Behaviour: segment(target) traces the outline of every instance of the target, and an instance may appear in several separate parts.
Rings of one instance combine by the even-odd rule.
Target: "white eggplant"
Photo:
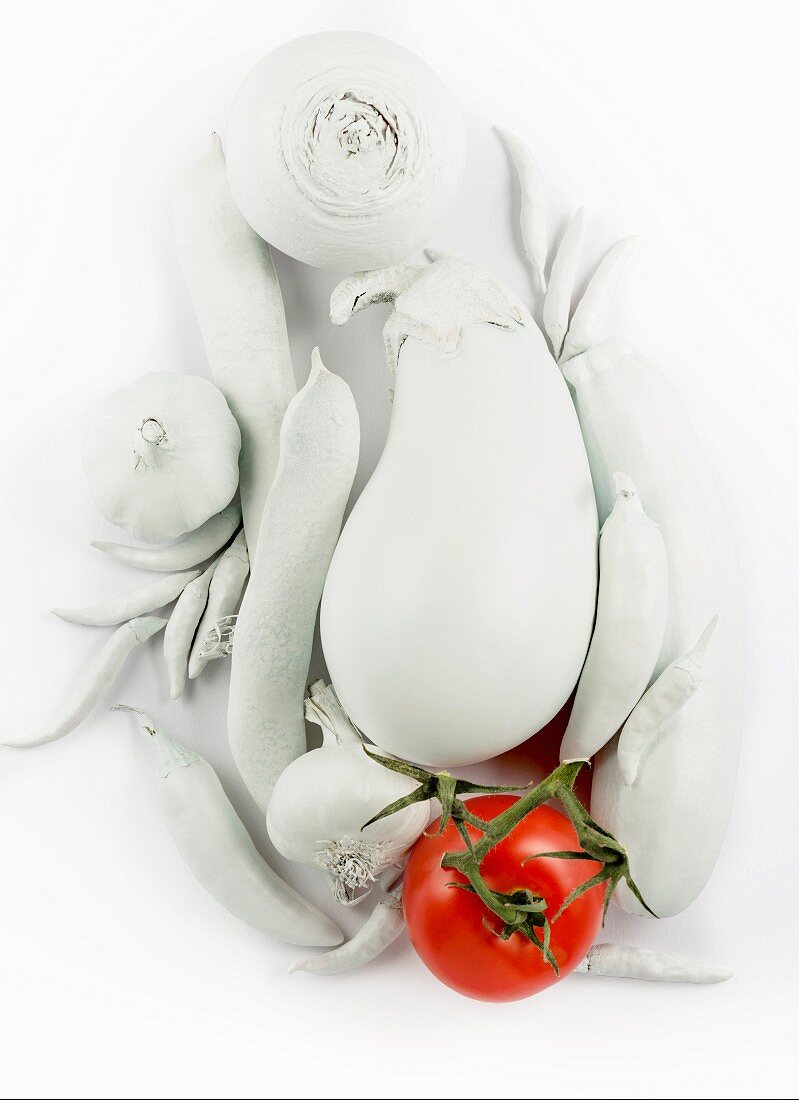
[[[390,361],[398,366],[390,430],[383,455],[344,528],[326,582],[321,611],[322,642],[332,681],[344,707],[358,728],[388,752],[439,768],[485,760],[527,739],[559,711],[575,686],[588,648],[596,603],[596,507],[583,443],[568,391],[537,327],[512,293],[481,269],[449,256],[427,266],[415,265],[349,278],[332,293],[331,316],[338,323],[373,302],[395,300],[384,332]]]
[[[668,382],[654,366],[614,340],[567,361],[563,371],[572,389],[590,461],[601,520],[609,514],[613,499],[612,472],[623,468],[633,479],[663,537],[669,566],[669,598],[666,630],[655,671],[657,677],[672,661],[689,651],[714,615],[720,616],[704,660],[704,679],[698,691],[663,723],[640,764],[634,784],[628,788],[619,771],[615,738],[599,756],[592,784],[591,815],[627,848],[632,876],[650,908],[661,917],[679,913],[697,897],[711,873],[725,834],[735,785],[741,733],[742,641],[737,567],[720,500],[707,463],[683,407]],[[613,897],[628,913],[644,912],[623,884]]]
[[[590,759],[620,729],[649,682],[662,645],[667,610],[668,570],[663,539],[656,526],[645,513],[633,482],[626,474],[616,473],[614,477],[615,501],[613,509],[602,528],[599,547],[599,588],[595,628],[560,751],[560,761]]]
[[[157,753],[158,793],[164,818],[172,838],[188,866],[203,887],[232,914],[256,929],[276,936],[290,943],[308,946],[336,946],[344,938],[336,925],[280,878],[261,857],[226,794],[214,770],[203,757],[179,744],[156,726],[151,719],[137,708],[120,705],[114,709],[133,711],[139,715],[143,728],[151,737]]]
[[[357,411],[351,392],[343,380],[325,369],[315,348],[309,380],[291,402],[282,426],[278,470],[263,513],[259,549],[252,562],[252,574],[237,619],[232,659],[228,727],[231,750],[243,778],[258,805],[265,811],[275,781],[288,764],[306,750],[303,704],[317,609],[358,462],[359,430]]]
[[[214,381],[225,396],[242,434],[239,473],[243,518],[250,555],[255,555],[261,514],[277,466],[281,420],[296,389],[290,355],[281,293],[269,248],[246,223],[233,201],[227,181],[225,160],[219,138],[214,135],[210,151],[185,174],[176,204],[176,232],[180,260],[197,315]]]

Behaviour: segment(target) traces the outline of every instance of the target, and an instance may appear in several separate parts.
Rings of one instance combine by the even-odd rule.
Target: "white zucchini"
[[[646,514],[632,481],[626,474],[616,473],[614,477],[615,501],[612,512],[602,527],[599,549],[599,588],[595,628],[560,751],[560,761],[590,759],[618,731],[649,683],[662,643],[667,612],[668,570],[663,539],[656,526]]]
[[[630,474],[664,540],[669,565],[669,595],[667,623],[655,675],[691,649],[713,616],[720,616],[704,660],[704,682],[689,701],[663,722],[641,763],[633,786],[627,787],[619,771],[616,739],[600,753],[593,778],[591,812],[595,819],[618,838],[628,851],[631,874],[650,908],[662,918],[682,911],[702,890],[712,870],[726,830],[735,783],[741,734],[742,640],[737,567],[720,500],[707,463],[683,407],[668,382],[655,367],[615,340],[567,361],[563,371],[572,389],[590,461],[601,520],[609,514],[613,499],[612,473],[621,468]],[[644,912],[623,884],[613,897],[627,912]]]
[[[281,293],[269,248],[247,224],[230,196],[223,151],[218,135],[214,135],[210,151],[185,174],[176,204],[176,228],[179,256],[203,336],[213,379],[224,395],[242,433],[239,472],[243,518],[250,555],[255,555],[261,514],[277,466],[281,420],[296,388],[290,355]]]
[[[228,724],[230,745],[241,776],[263,812],[279,774],[306,749],[303,703],[317,610],[358,461],[359,425],[354,400],[347,384],[324,367],[315,348],[309,380],[291,402],[282,426],[278,470],[263,513],[260,545],[252,563],[252,574],[237,618],[232,660]]]

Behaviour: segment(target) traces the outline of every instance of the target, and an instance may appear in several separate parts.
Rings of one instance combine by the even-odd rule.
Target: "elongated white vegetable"
[[[282,427],[278,470],[263,513],[259,548],[253,562],[252,574],[237,620],[231,674],[228,729],[232,753],[248,789],[264,812],[277,777],[305,748],[303,700],[318,605],[358,461],[359,427],[355,402],[345,381],[326,370],[315,348],[308,382],[291,402]]]
[[[176,227],[179,256],[203,336],[213,379],[226,398],[242,432],[239,471],[243,518],[250,555],[255,556],[261,513],[277,466],[280,428],[286,408],[296,388],[290,356],[282,298],[269,248],[244,221],[231,197],[220,139],[214,134],[211,150],[185,175],[176,204]]]
[[[661,648],[666,621],[668,588],[668,569],[663,538],[655,525],[645,513],[633,482],[626,474],[616,473],[614,477],[615,499],[613,510],[601,529],[599,549],[600,577],[595,628],[560,751],[560,761],[590,759],[621,727],[649,682]]]
[[[210,583],[207,602],[194,639],[188,666],[189,679],[196,679],[209,660],[218,655],[209,636],[216,624],[233,616],[239,603],[249,573],[250,563],[243,529],[233,542],[220,557]]]
[[[308,946],[336,946],[343,938],[337,926],[280,878],[260,856],[210,764],[197,753],[184,747],[160,730],[148,716],[136,708],[120,705],[116,709],[133,711],[141,716],[141,723],[152,739],[157,753],[159,799],[166,824],[179,851],[201,885],[232,914],[258,930],[272,934],[290,943]]]
[[[322,643],[331,678],[347,714],[368,739],[400,757],[443,769],[485,760],[521,743],[553,717],[571,695],[588,651],[596,603],[597,565],[596,505],[584,446],[570,396],[542,334],[514,294],[488,272],[455,256],[437,256],[431,265],[403,268],[351,277],[332,292],[331,315],[339,322],[364,302],[395,301],[384,330],[390,367],[397,367],[395,399],[385,449],[340,538],[326,581],[320,616]]]
[[[197,627],[205,609],[208,599],[208,593],[212,578],[220,560],[218,557],[201,575],[187,585],[179,597],[172,611],[164,635],[164,654],[170,681],[170,694],[173,699],[178,698],[184,690],[188,674],[189,656]]]
[[[711,984],[724,982],[733,976],[730,971],[700,961],[660,953],[639,948],[608,943],[594,945],[586,957],[576,968],[575,973],[584,973],[599,976],[629,978],[649,981],[700,984]]]
[[[578,263],[582,246],[584,227],[584,210],[580,208],[567,228],[559,245],[552,264],[547,292],[543,308],[543,323],[556,361],[560,357],[565,336],[568,329],[572,298]]]
[[[565,361],[599,343],[601,327],[605,321],[610,303],[614,295],[622,270],[637,242],[637,238],[631,237],[620,241],[613,245],[598,266],[575,309],[565,338],[560,360]]]
[[[289,968],[289,972],[304,971],[319,975],[337,975],[366,965],[385,951],[399,936],[405,928],[401,903],[398,897],[391,895],[376,905],[369,917],[353,938],[331,951],[294,962]]]
[[[323,745],[294,759],[277,779],[267,810],[267,830],[278,853],[294,861],[317,865],[326,873],[336,900],[345,905],[358,904],[372,891],[381,873],[401,860],[426,827],[430,816],[429,800],[412,804],[378,821],[371,820],[387,806],[415,791],[417,781],[388,769],[368,756],[360,739],[347,719],[332,688],[316,681],[306,704],[306,718],[323,726]]]
[[[617,760],[622,781],[629,787],[633,784],[637,775],[640,760],[652,739],[670,718],[689,701],[701,686],[705,651],[715,630],[718,618],[714,616],[691,651],[671,663],[648,689],[632,712],[621,731],[617,747]]]
[[[195,569],[162,577],[122,595],[113,598],[105,602],[77,609],[55,608],[52,613],[65,621],[82,625],[107,626],[119,624],[129,619],[144,615],[173,601],[192,580],[199,576],[200,570]]]
[[[205,561],[218,551],[232,536],[241,523],[241,509],[238,502],[233,502],[221,512],[210,518],[202,525],[173,543],[162,547],[150,548],[137,547],[102,541],[93,541],[91,545],[126,565],[150,571],[167,572],[189,569]]]
[[[540,291],[544,293],[547,289],[545,270],[547,254],[547,228],[545,191],[543,177],[535,160],[525,143],[511,132],[500,127],[494,127],[509,153],[519,179],[521,195],[520,226],[525,253],[531,266]]]
[[[608,515],[613,500],[612,473],[620,468],[629,473],[663,537],[669,566],[669,605],[666,629],[655,676],[692,647],[712,617],[720,616],[704,660],[704,682],[691,699],[664,722],[641,762],[634,785],[627,788],[619,773],[615,739],[599,754],[593,774],[591,815],[627,848],[631,873],[648,905],[661,917],[680,912],[699,894],[711,873],[726,830],[735,783],[741,733],[742,650],[739,581],[732,543],[712,475],[683,407],[668,382],[654,366],[614,340],[568,361],[563,371],[572,388],[589,457],[601,519]],[[642,913],[637,902],[622,883],[613,899],[629,912]]]
[[[78,682],[65,704],[61,707],[57,717],[37,735],[30,738],[0,742],[3,747],[18,748],[31,748],[59,739],[75,729],[89,714],[112,686],[129,655],[142,643],[146,641],[166,625],[166,619],[155,617],[135,618],[119,627],[105,643],[97,656]]]

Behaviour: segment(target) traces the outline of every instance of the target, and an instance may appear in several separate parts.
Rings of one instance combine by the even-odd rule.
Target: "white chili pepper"
[[[157,752],[159,798],[166,824],[179,851],[201,885],[232,914],[258,930],[272,934],[290,943],[306,946],[334,946],[342,942],[342,934],[335,924],[280,878],[261,857],[228,798],[214,770],[203,757],[181,745],[159,729],[145,713],[134,707],[119,705],[114,709],[131,711],[139,715],[144,729],[151,737]]]
[[[718,621],[718,616],[714,616],[691,651],[671,663],[648,689],[631,713],[621,732],[617,746],[617,761],[620,775],[626,786],[631,787],[635,782],[640,761],[649,744],[660,728],[678,712],[698,690],[703,680],[703,665],[705,653]]]
[[[166,619],[155,617],[144,617],[131,620],[118,628],[105,643],[97,656],[82,677],[56,719],[38,735],[33,738],[0,742],[1,746],[13,748],[31,748],[59,739],[73,730],[83,721],[112,686],[127,658],[132,651],[159,631],[166,625]]]
[[[228,722],[228,733],[233,756],[246,785],[264,812],[277,777],[306,747],[303,705],[318,605],[358,462],[359,426],[355,401],[345,381],[326,370],[315,348],[308,381],[291,402],[282,426],[278,469],[263,512],[261,538],[250,581],[236,622],[236,640],[232,660]]]
[[[232,624],[232,618],[238,606],[249,572],[250,565],[243,529],[220,558],[210,583],[207,603],[197,630],[188,664],[189,679],[195,679],[211,658],[229,655],[229,634],[217,624],[229,628]]]
[[[548,288],[543,307],[543,325],[550,342],[553,354],[556,360],[560,357],[568,327],[577,268],[582,246],[584,230],[584,210],[580,207],[565,232],[552,262]]]
[[[599,343],[601,327],[605,320],[623,268],[637,242],[637,237],[630,237],[619,241],[610,248],[596,269],[574,311],[564,342],[559,362],[563,362]]]
[[[182,694],[187,680],[189,655],[199,622],[207,605],[209,588],[213,576],[221,558],[217,558],[201,575],[187,585],[179,597],[172,611],[164,635],[164,654],[170,680],[170,693],[174,700]]]
[[[713,984],[723,982],[732,977],[731,971],[698,961],[628,946],[608,943],[602,943],[593,946],[586,957],[573,972],[602,976],[628,978],[651,981],[699,984]]]
[[[547,252],[547,235],[545,189],[542,173],[526,144],[515,135],[496,125],[495,129],[509,153],[519,180],[521,195],[520,226],[525,253],[533,271],[539,290],[544,294],[547,289],[545,271]]]
[[[90,545],[127,565],[150,571],[165,572],[188,569],[205,561],[223,547],[241,524],[241,509],[238,502],[234,502],[208,520],[195,530],[166,546],[160,547],[137,547],[104,541],[92,541]]]
[[[370,962],[381,954],[399,937],[405,926],[399,892],[395,892],[377,904],[367,920],[352,939],[331,951],[294,962],[289,968],[289,972],[303,971],[320,975],[337,975],[360,967]]]
[[[189,583],[199,576],[200,570],[195,569],[162,577],[143,586],[99,604],[77,609],[56,608],[51,612],[65,621],[82,625],[101,626],[115,625],[136,617],[144,615],[173,601]]]
[[[664,541],[657,527],[646,514],[631,477],[618,472],[613,476],[616,496],[613,510],[601,529],[599,549],[599,587],[595,628],[560,751],[560,761],[588,760],[606,744],[620,728],[640,698],[652,676],[663,642],[668,602],[668,569]]]

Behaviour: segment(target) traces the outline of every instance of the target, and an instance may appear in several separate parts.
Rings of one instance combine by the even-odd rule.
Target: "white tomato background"
[[[55,621],[48,607],[92,602],[143,579],[90,549],[88,540],[116,535],[92,509],[80,463],[81,426],[88,403],[148,370],[208,371],[172,240],[171,205],[176,176],[224,123],[232,97],[247,69],[269,48],[314,29],[362,29],[384,34],[420,52],[460,97],[471,144],[458,202],[432,242],[480,261],[534,300],[514,230],[517,213],[508,164],[489,123],[503,122],[529,141],[546,176],[552,239],[579,203],[591,213],[584,277],[615,238],[637,232],[642,239],[607,327],[661,362],[690,409],[723,490],[741,561],[748,616],[748,676],[745,736],[734,816],[716,871],[702,897],[681,916],[655,925],[612,912],[605,938],[700,957],[734,969],[735,978],[722,986],[694,988],[575,977],[531,1001],[496,1007],[460,999],[429,976],[404,940],[368,969],[338,979],[286,973],[297,952],[238,924],[202,892],[174,850],[158,815],[150,750],[129,720],[99,711],[71,737],[32,754],[0,754],[0,1096],[22,1097],[708,1096],[795,1096],[797,866],[791,843],[795,804],[797,613],[797,325],[796,20],[785,3],[502,2],[293,3],[199,0],[34,0],[4,11],[0,53],[2,171],[0,175],[0,469],[2,473],[0,735],[23,734],[49,713],[106,634]],[[363,449],[353,500],[379,456],[389,416],[379,308],[336,330],[327,321],[327,299],[336,276],[278,257],[298,380],[305,378],[313,344],[354,389],[363,422]],[[231,764],[224,729],[227,668],[219,661],[174,704],[157,642],[133,659],[114,697],[145,706],[212,761],[260,845],[266,833]],[[292,879],[325,905],[321,884],[291,868]],[[357,911],[342,918],[350,933],[361,919]]]

